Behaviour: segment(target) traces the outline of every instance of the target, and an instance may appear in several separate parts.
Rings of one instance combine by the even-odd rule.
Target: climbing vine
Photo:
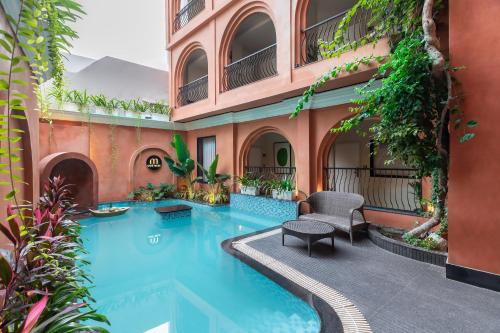
[[[339,25],[332,42],[320,41],[322,55],[327,58],[337,57],[346,52],[366,45],[384,40],[388,41],[391,49],[388,55],[381,57],[369,56],[335,67],[309,87],[304,93],[291,117],[296,117],[306,105],[319,88],[342,73],[357,71],[363,66],[375,67],[377,70],[372,79],[359,92],[361,97],[354,101],[355,105],[350,110],[354,116],[342,122],[337,128],[331,129],[335,133],[349,131],[368,118],[375,120],[369,131],[375,144],[383,144],[388,147],[389,163],[394,160],[401,160],[408,166],[417,169],[420,177],[433,177],[433,216],[425,223],[408,232],[407,237],[423,236],[433,227],[445,219],[446,201],[448,190],[448,172],[450,145],[450,124],[452,124],[454,133],[462,143],[475,137],[471,129],[478,124],[474,121],[463,122],[463,115],[459,109],[459,97],[456,93],[453,72],[460,69],[450,67],[440,49],[440,43],[437,35],[435,20],[444,9],[442,1],[426,0],[359,0],[345,15]],[[365,36],[355,41],[349,41],[345,39],[352,20],[358,11],[366,11],[370,13],[367,32]]]

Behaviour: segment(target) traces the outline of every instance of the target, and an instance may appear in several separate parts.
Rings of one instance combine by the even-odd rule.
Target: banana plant
[[[217,154],[207,171],[199,162],[198,165],[204,175],[201,177],[197,177],[196,181],[201,183],[205,183],[208,185],[207,196],[206,201],[211,204],[215,204],[219,202],[221,197],[220,195],[223,184],[232,177],[227,174],[221,174],[217,173],[218,162],[219,160],[219,155]]]
[[[185,183],[187,188],[188,197],[191,201],[194,197],[193,186],[195,182],[192,178],[192,173],[195,168],[195,161],[190,157],[190,153],[187,146],[183,140],[181,135],[177,134],[173,134],[171,145],[175,150],[177,160],[174,160],[168,153],[164,157],[170,169],[174,174],[176,176],[183,179]]]

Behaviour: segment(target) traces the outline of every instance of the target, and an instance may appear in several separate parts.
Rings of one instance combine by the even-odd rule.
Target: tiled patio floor
[[[386,333],[395,332],[458,332],[465,333],[484,332],[500,333],[500,293],[446,279],[444,268],[420,262],[396,255],[379,248],[367,239],[359,240],[352,247],[347,238],[337,237],[335,241],[336,250],[333,254],[328,240],[319,242],[313,247],[312,259],[307,256],[307,248],[303,242],[290,236],[285,239],[285,247],[281,247],[281,233],[249,242],[249,246],[337,290],[350,300],[363,313],[374,332]]]

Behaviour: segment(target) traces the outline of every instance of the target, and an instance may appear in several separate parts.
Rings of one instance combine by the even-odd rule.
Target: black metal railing
[[[244,169],[245,174],[250,174],[254,175],[258,177],[262,177],[262,179],[272,179],[277,178],[286,179],[290,180],[294,182],[295,181],[296,169],[295,167],[266,167],[250,166],[246,166]]]
[[[208,75],[199,78],[185,85],[180,87],[177,97],[177,102],[179,106],[190,104],[208,98]]]
[[[275,43],[265,48],[225,66],[223,75],[222,90],[226,91],[240,87],[266,78],[277,74],[276,45]]]
[[[319,61],[324,59],[321,48],[321,42],[332,42],[338,29],[339,25],[347,11],[344,11],[311,26],[302,31],[301,46],[301,63],[298,65],[303,65]],[[367,11],[358,11],[352,19],[343,35],[345,45],[346,44],[358,40],[367,35],[369,31],[368,24],[369,16]]]
[[[176,15],[173,22],[173,29],[175,33],[182,28],[205,8],[205,0],[191,0],[182,8],[179,11]]]
[[[421,204],[421,190],[422,186],[421,179],[416,176],[416,170],[412,169],[370,168],[325,168],[325,176],[324,189],[333,191],[357,193],[363,196],[367,207],[410,213],[420,213],[422,209]]]

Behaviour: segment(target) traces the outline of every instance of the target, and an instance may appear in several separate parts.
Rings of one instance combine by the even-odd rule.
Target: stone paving
[[[313,245],[312,258],[308,257],[306,244],[298,239],[286,235],[285,247],[281,246],[281,233],[276,233],[267,237],[251,241],[247,245],[340,292],[354,304],[366,318],[373,332],[389,333],[394,332],[450,332],[473,333],[500,332],[500,293],[451,280],[445,278],[444,268],[420,262],[396,255],[377,247],[369,239],[359,239],[352,247],[346,237],[336,237],[334,254],[327,239]]]

